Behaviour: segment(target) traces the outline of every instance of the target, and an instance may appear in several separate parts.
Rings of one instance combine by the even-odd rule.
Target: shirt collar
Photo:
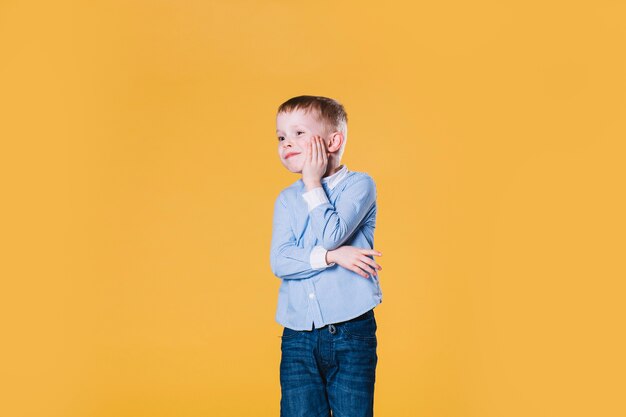
[[[349,172],[346,165],[344,164],[337,172],[327,177],[324,177],[321,179],[323,184],[326,184],[331,191]]]

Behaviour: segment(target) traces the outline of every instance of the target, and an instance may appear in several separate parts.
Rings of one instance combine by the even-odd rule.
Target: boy
[[[270,260],[272,271],[281,280],[276,317],[277,322],[284,326],[281,342],[280,380],[281,386],[281,417],[329,417],[358,417],[373,416],[373,401],[377,353],[376,323],[373,308],[383,301],[377,271],[382,269],[372,258],[383,254],[373,249],[376,214],[376,189],[374,181],[368,174],[349,170],[340,161],[347,139],[347,116],[342,104],[329,98],[316,96],[297,96],[278,107],[277,118],[278,152],[282,164],[293,173],[302,174],[302,178],[281,192],[275,202]]]

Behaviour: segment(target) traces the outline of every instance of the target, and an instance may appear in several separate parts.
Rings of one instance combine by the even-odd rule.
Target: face
[[[278,153],[282,164],[290,171],[294,173],[301,173],[304,164],[306,148],[312,137],[317,135],[325,137],[325,133],[324,125],[317,118],[316,110],[306,112],[300,108],[287,113],[282,112],[277,115],[277,129]]]

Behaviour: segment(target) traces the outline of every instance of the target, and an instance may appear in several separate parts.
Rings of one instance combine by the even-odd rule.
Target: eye
[[[300,135],[306,133],[302,131],[298,131],[296,132],[299,137]]]
[[[279,142],[285,139],[283,138],[285,137],[280,136],[279,135],[278,140]]]

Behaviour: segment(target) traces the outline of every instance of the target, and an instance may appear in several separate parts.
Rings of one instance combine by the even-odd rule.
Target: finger
[[[382,270],[382,267],[375,262],[375,261],[370,258],[366,256],[364,256],[359,259],[371,266],[376,270]]]
[[[306,147],[306,161],[310,163],[311,161],[312,153],[313,150],[311,146],[311,142],[309,142]]]
[[[317,143],[316,138],[317,137],[313,136],[310,143],[311,143],[311,161],[314,165],[317,161]]]
[[[364,278],[369,278],[369,276],[363,271],[359,268],[355,266],[351,268],[351,270]]]
[[[323,160],[323,156],[322,155],[323,153],[321,149],[321,138],[318,136],[316,136],[316,143],[317,157],[317,161],[320,162]]]
[[[361,251],[360,251],[362,254],[378,256],[382,256],[382,253],[376,250],[370,249],[361,249]]]
[[[320,142],[319,151],[320,159],[324,165],[327,161],[327,156],[325,148],[324,139],[320,137]]]
[[[362,270],[371,275],[376,275],[376,271],[372,268],[370,267],[364,262],[357,260],[356,263],[356,265],[362,269]]]

